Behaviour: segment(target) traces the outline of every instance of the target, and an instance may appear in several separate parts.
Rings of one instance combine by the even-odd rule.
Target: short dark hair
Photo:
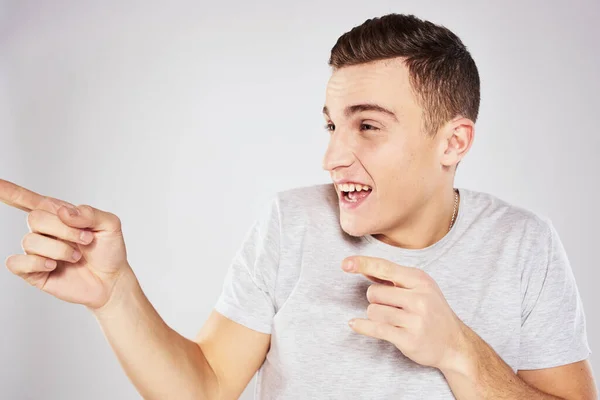
[[[381,17],[369,19],[340,36],[331,51],[329,63],[335,70],[343,67],[399,57],[403,58],[409,72],[411,85],[418,101],[424,111],[424,130],[434,135],[441,126],[456,116],[466,117],[475,122],[477,118],[480,104],[480,80],[476,65],[466,47],[458,37],[447,28],[419,19],[413,15],[397,14],[389,14]]]

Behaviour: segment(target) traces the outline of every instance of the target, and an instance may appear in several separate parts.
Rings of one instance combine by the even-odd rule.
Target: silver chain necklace
[[[459,195],[458,191],[455,189],[454,188],[455,195],[454,208],[452,217],[448,231],[450,231],[454,225],[457,214],[458,207]]]

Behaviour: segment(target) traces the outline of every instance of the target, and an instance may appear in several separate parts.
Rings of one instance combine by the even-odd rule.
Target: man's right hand
[[[166,324],[145,296],[128,262],[119,219],[115,215],[87,206],[77,206],[78,216],[71,216],[68,211],[73,205],[60,200],[39,195],[0,178],[0,201],[27,212],[30,231],[23,240],[24,255],[13,255],[6,260],[7,268],[31,284],[60,299],[85,305],[93,311],[107,339],[131,381],[144,398],[175,399],[239,398],[245,388],[265,359],[270,343],[270,335],[252,330],[213,311],[194,342],[177,333]],[[44,265],[49,259],[51,263],[50,269]],[[55,267],[51,261],[58,261]]]
[[[0,201],[27,212],[27,221],[30,231],[22,240],[22,246],[25,254],[12,255],[6,259],[6,265],[10,271],[19,276],[32,285],[64,301],[85,305],[91,309],[96,310],[106,305],[111,297],[115,284],[122,275],[131,271],[127,261],[127,256],[119,218],[113,214],[85,205],[76,206],[60,200],[40,195],[7,181],[0,179]]]

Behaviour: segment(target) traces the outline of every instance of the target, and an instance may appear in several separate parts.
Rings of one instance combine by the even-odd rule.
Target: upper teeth
[[[348,184],[339,184],[338,187],[341,191],[348,192],[360,191],[362,190],[366,191],[371,190],[370,186],[358,184],[350,183]]]

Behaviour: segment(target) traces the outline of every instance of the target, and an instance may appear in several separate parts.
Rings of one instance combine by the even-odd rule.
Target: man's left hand
[[[350,321],[350,325],[357,333],[388,341],[393,344],[406,356],[419,364],[440,369],[455,369],[462,360],[467,347],[467,328],[452,310],[435,281],[425,272],[417,268],[402,266],[384,259],[362,256],[351,256],[342,261],[342,270],[351,273],[359,273],[376,282],[367,289],[367,298],[370,304],[367,309],[367,319],[356,318]]]

